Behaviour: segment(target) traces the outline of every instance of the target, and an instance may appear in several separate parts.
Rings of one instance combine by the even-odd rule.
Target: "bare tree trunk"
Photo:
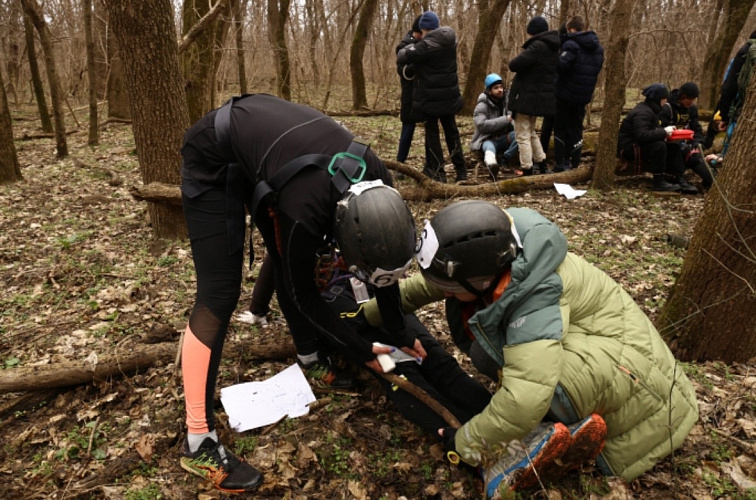
[[[92,28],[92,0],[83,0],[82,4],[84,20],[84,24],[86,43],[87,67],[87,73],[89,85],[89,118],[88,145],[93,146],[99,144],[98,133],[98,94],[97,75],[95,61],[95,55],[94,42]]]
[[[42,132],[53,133],[53,128],[52,121],[47,107],[45,93],[36,55],[35,42],[32,23],[28,15],[23,14],[25,36],[27,47],[32,84],[40,116]]]
[[[21,0],[25,10],[40,37],[42,47],[45,59],[45,63],[49,86],[53,111],[57,157],[62,158],[68,156],[68,150],[67,145],[63,107],[64,100],[55,64],[56,58],[49,28],[43,16],[39,6],[35,0]]]
[[[305,6],[306,18],[308,22],[309,40],[309,44],[308,48],[309,52],[311,70],[313,75],[313,84],[317,87],[320,83],[320,73],[316,53],[317,44],[320,39],[320,24],[317,10],[317,6],[313,0],[305,0]],[[324,34],[323,38],[326,39],[326,35]]]
[[[569,14],[571,14],[570,9],[571,5],[569,0],[563,0],[560,2],[559,15],[556,25],[551,27],[554,29],[558,29],[562,24],[567,22]]]
[[[600,128],[595,168],[592,183],[593,187],[604,190],[613,189],[615,176],[615,167],[617,163],[616,154],[620,117],[625,101],[625,90],[627,82],[625,75],[625,61],[630,32],[630,24],[626,21],[632,17],[635,0],[616,0],[609,17],[610,33],[606,45],[605,72],[606,82],[604,92],[605,97]]]
[[[172,4],[169,0],[143,0],[136,2],[125,0],[104,0],[113,29],[118,41],[124,67],[133,123],[134,136],[143,183],[160,182],[176,185],[180,183],[180,168],[181,160],[179,152],[185,130],[189,127],[188,111],[179,68]],[[186,226],[181,207],[148,203],[148,213],[155,237],[173,238],[186,236]]]
[[[504,14],[511,0],[494,0],[489,4],[480,1],[478,20],[478,31],[474,43],[466,83],[463,94],[464,106],[460,114],[471,114],[477,102],[477,97],[483,87],[483,83],[487,70],[492,48]]]
[[[244,18],[244,13],[246,10],[246,0],[231,0],[231,6],[233,14],[234,32],[235,38],[236,52],[237,68],[239,83],[239,94],[246,94],[248,90],[246,75],[245,53],[243,44]]]
[[[268,0],[268,13],[269,33],[271,44],[274,48],[276,57],[277,77],[277,90],[278,96],[287,100],[291,100],[291,70],[288,49],[286,44],[285,29],[288,20],[290,0]]]
[[[355,31],[350,52],[350,68],[352,84],[353,110],[357,110],[367,108],[367,98],[366,93],[363,60],[365,49],[377,7],[377,0],[363,0],[363,4],[360,10],[360,16]]]
[[[126,78],[124,72],[124,67],[119,44],[114,34],[112,29],[108,29],[107,42],[107,51],[109,63],[109,71],[107,83],[108,118],[115,118],[125,120],[131,120],[132,116],[128,93],[126,86]]]
[[[180,50],[180,60],[183,77],[190,122],[193,123],[198,120],[215,106],[212,97],[217,72],[215,44],[218,39],[223,37],[219,33],[223,28],[223,21],[216,17],[207,23],[193,38],[187,45],[182,45],[186,50]],[[182,20],[183,24],[182,33],[186,38],[198,22],[223,0],[216,0],[215,5],[205,0],[184,0],[182,11]]]
[[[0,71],[0,185],[5,184],[12,183],[23,179],[20,169],[13,137],[12,122],[3,80],[2,75]]]
[[[753,174],[753,139],[756,135],[756,79],[752,76],[743,109],[721,172],[707,196],[703,212],[697,224],[679,276],[660,317],[661,332],[669,337],[668,341],[681,359],[698,361],[721,360],[727,363],[748,362],[756,356],[756,322],[753,317],[756,306],[756,207],[753,194],[756,190],[756,178]]]
[[[712,42],[708,44],[701,72],[699,106],[705,109],[714,109],[722,82],[722,78],[727,66],[730,54],[739,34],[746,22],[748,15],[753,7],[756,0],[730,0],[724,3],[726,11],[721,18],[725,20],[723,27]]]

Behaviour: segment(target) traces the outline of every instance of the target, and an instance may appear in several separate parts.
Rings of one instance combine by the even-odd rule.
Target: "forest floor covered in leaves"
[[[25,181],[0,188],[0,382],[25,366],[43,368],[67,361],[97,362],[108,356],[125,357],[152,344],[177,346],[194,299],[195,277],[187,241],[153,241],[144,204],[131,198],[128,187],[141,182],[129,125],[112,124],[103,128],[100,147],[86,147],[86,131],[69,135],[70,158],[55,159],[53,139],[18,140],[17,147]],[[164,363],[60,389],[40,381],[37,391],[0,394],[0,498],[212,499],[226,497],[179,468],[178,457],[184,431],[183,392],[173,355]],[[449,465],[437,441],[401,418],[369,375],[362,372],[358,391],[315,392],[320,402],[309,415],[253,431],[234,433],[216,397],[220,434],[224,442],[264,472],[264,484],[248,498],[481,499],[482,483],[470,470]],[[756,364],[683,364],[698,392],[701,418],[682,448],[632,483],[604,478],[591,465],[525,497],[558,499],[693,498],[756,499]],[[691,236],[705,197],[664,197],[651,194],[649,178],[622,180],[613,193],[590,192],[571,202],[551,190],[491,198],[501,206],[526,206],[540,211],[563,228],[572,249],[620,282],[654,320],[680,271],[685,249],[669,243],[668,234]],[[232,321],[227,341],[230,347],[221,364],[219,387],[268,378],[295,362],[292,356],[265,357],[255,350],[256,345],[290,345],[287,327],[274,303],[274,322],[264,329]],[[378,154],[393,159],[400,120],[392,117],[339,118],[357,133],[371,140]],[[476,374],[469,361],[454,348],[445,326],[442,304],[423,309],[418,315],[472,375]],[[237,314],[247,305],[259,264],[260,240],[255,236],[258,258],[246,274]],[[418,226],[445,201],[412,203]],[[32,122],[16,121],[13,129],[18,139],[35,133]],[[416,164],[422,142],[419,128],[410,161]],[[461,119],[463,140],[468,140],[473,126]],[[399,189],[415,181],[402,180]]]

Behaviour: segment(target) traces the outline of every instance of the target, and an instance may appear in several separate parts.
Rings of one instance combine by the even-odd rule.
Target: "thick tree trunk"
[[[124,120],[131,120],[132,116],[124,71],[124,66],[117,40],[112,29],[107,29],[107,49],[109,65],[109,71],[107,83],[108,118]]]
[[[722,17],[724,21],[718,34],[708,45],[701,72],[699,106],[705,109],[713,109],[716,105],[723,78],[724,73],[729,62],[729,56],[756,0],[730,0],[725,3],[725,11]]]
[[[205,24],[192,38],[191,42],[187,44],[185,50],[179,48],[181,68],[183,77],[190,123],[197,121],[215,106],[212,98],[217,66],[215,46],[220,33],[223,29],[224,21],[217,18],[223,0],[219,0],[213,5],[206,0],[185,0],[183,6],[182,23],[183,21],[182,35],[187,36],[195,25],[209,13],[212,7],[216,9],[215,17]]]
[[[50,89],[51,103],[52,101],[57,157],[62,158],[68,156],[68,152],[63,109],[63,95],[56,68],[56,57],[49,28],[43,16],[39,6],[35,0],[21,0],[24,7],[24,11],[28,15],[38,34],[39,34],[45,60],[46,72]]]
[[[23,179],[20,169],[13,137],[12,122],[3,80],[2,75],[0,71],[0,185],[15,182]]]
[[[504,14],[511,0],[493,0],[487,8],[483,8],[483,4],[481,3],[478,22],[478,29],[473,46],[467,78],[463,94],[464,106],[460,114],[472,114],[479,95],[483,88],[483,84],[490,59],[491,51]]]
[[[86,44],[87,66],[87,73],[89,85],[89,117],[88,144],[93,147],[99,143],[98,130],[98,95],[97,74],[95,60],[95,53],[92,22],[92,0],[83,0],[82,4]]]
[[[625,103],[625,91],[627,82],[625,74],[625,63],[630,31],[630,26],[626,21],[632,17],[635,0],[616,0],[610,15],[610,34],[606,41],[605,78],[604,103],[600,128],[596,161],[596,166],[594,170],[592,185],[600,190],[612,189],[614,185],[617,147],[619,125],[622,109]]]
[[[756,256],[756,178],[753,174],[753,139],[756,135],[756,78],[752,77],[746,96],[746,100],[721,172],[707,196],[703,212],[697,224],[679,276],[660,317],[661,331],[681,359],[697,361],[720,360],[726,363],[752,361],[756,354]]]
[[[137,2],[122,0],[105,0],[105,5],[120,48],[133,122],[134,137],[143,183],[158,182],[178,185],[180,181],[180,149],[185,131],[189,126],[188,112],[179,67],[172,5],[170,0],[144,0]],[[148,203],[148,213],[155,237],[173,238],[186,236],[186,225],[181,207]]]
[[[290,0],[268,0],[268,18],[270,42],[273,47],[275,54],[277,73],[277,93],[279,97],[287,100],[291,100],[291,87],[290,62],[288,48],[286,44],[285,30],[289,15]]]
[[[353,100],[352,109],[356,110],[367,108],[367,101],[363,60],[365,49],[378,3],[378,0],[364,0],[352,42],[350,53],[350,68],[352,87],[352,96]]]
[[[42,131],[46,133],[53,133],[53,128],[52,121],[47,106],[44,88],[36,55],[34,34],[32,25],[29,16],[25,14],[23,15],[24,23],[24,28],[32,85],[40,117]]]
[[[242,95],[248,93],[248,86],[246,76],[245,51],[243,46],[244,16],[246,9],[246,0],[231,0],[231,7],[233,15],[233,20],[235,43],[235,48],[239,86],[239,93]]]

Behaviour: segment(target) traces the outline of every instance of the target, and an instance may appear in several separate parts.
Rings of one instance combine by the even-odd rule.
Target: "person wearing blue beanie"
[[[431,11],[425,11],[421,16],[419,22],[419,26],[421,30],[430,31],[434,30],[439,28],[440,22],[437,14]]]

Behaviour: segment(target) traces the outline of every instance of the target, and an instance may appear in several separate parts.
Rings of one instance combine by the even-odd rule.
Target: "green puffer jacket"
[[[485,349],[503,361],[501,386],[486,409],[463,426],[456,435],[456,447],[462,458],[474,465],[481,461],[481,451],[523,437],[539,423],[555,405],[555,392],[563,399],[555,406],[566,405],[579,419],[596,412],[606,420],[608,433],[602,457],[610,472],[629,481],[643,473],[682,444],[699,415],[694,388],[651,322],[628,294],[606,274],[583,259],[570,253],[554,267],[554,261],[562,254],[561,237],[553,241],[539,241],[547,233],[543,230],[529,234],[528,223],[538,221],[517,209],[510,209],[523,242],[523,253],[513,263],[511,284],[497,302],[472,317],[468,323],[477,339]],[[528,248],[535,244],[537,254]]]
[[[482,346],[502,364],[502,384],[486,409],[463,426],[455,436],[456,450],[466,462],[476,466],[487,451],[497,453],[503,443],[522,438],[545,417],[554,418],[554,407],[565,406],[579,419],[595,412],[602,415],[609,431],[601,459],[611,472],[629,481],[637,477],[681,445],[699,415],[694,389],[654,326],[629,295],[606,274],[578,256],[566,253],[566,240],[556,227],[537,213],[527,209],[509,209],[522,242],[523,250],[512,266],[512,281],[499,300],[471,318],[469,324]],[[430,285],[414,277],[407,282],[412,288],[403,290],[403,298],[418,306],[439,295]]]

